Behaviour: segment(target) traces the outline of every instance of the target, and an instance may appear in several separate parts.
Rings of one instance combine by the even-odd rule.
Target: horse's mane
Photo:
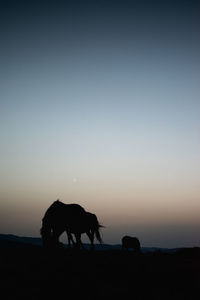
[[[57,200],[53,202],[50,206],[45,213],[44,217],[43,219],[51,215],[51,212],[52,214],[55,210],[56,209],[62,206],[64,203],[60,202],[62,201]]]
[[[55,201],[50,205],[51,206],[47,209],[51,209],[63,206],[64,205],[63,201],[62,203],[59,199]]]

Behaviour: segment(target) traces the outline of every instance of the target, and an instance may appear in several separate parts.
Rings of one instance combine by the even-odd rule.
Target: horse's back
[[[95,229],[98,225],[98,221],[96,215],[88,212],[83,213],[83,212],[78,215],[78,218],[74,218],[72,217],[70,222],[70,226],[69,227],[71,232],[74,233],[83,233],[93,228]],[[74,208],[75,210],[75,207]]]
[[[66,204],[58,200],[57,200],[48,208],[44,216],[43,220],[45,223],[45,221],[56,224],[60,223],[63,224],[66,222],[68,222],[73,219],[81,216],[85,214],[86,212],[84,208],[81,205],[73,203],[71,204]]]
[[[82,214],[83,212],[83,214],[87,212],[85,210],[81,205],[73,203],[71,204],[64,204],[65,206],[65,211],[69,212],[73,214],[77,214],[78,213]]]

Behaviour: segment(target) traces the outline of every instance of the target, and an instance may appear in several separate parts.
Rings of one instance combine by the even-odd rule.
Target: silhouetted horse
[[[84,213],[86,214],[81,215],[81,216],[78,221],[78,222],[71,223],[71,224],[68,229],[70,233],[72,233],[75,235],[76,239],[77,247],[79,248],[82,246],[83,249],[83,245],[81,241],[81,235],[82,233],[86,233],[90,241],[91,245],[91,250],[95,249],[94,248],[94,238],[96,237],[97,240],[101,243],[102,243],[102,239],[100,233],[99,228],[103,227],[103,226],[99,224],[98,220],[96,215],[89,212]]]
[[[125,236],[122,239],[122,247],[123,251],[124,249],[128,250],[130,248],[135,249],[133,250],[137,253],[139,253],[141,249],[139,240],[135,237]]]
[[[104,226],[99,224],[96,215],[90,213],[85,211],[80,205],[76,204],[65,204],[57,200],[52,204],[46,212],[42,220],[42,224],[41,233],[43,241],[43,245],[48,248],[53,242],[56,244],[58,243],[59,237],[65,230],[68,237],[68,243],[70,248],[71,242],[75,244],[72,237],[72,232],[76,238],[76,245],[78,248],[83,247],[81,240],[81,234],[86,233],[90,239],[91,245],[91,249],[93,249],[94,235],[100,243],[102,242],[99,230],[99,228]]]
[[[79,218],[81,215],[86,213],[86,212],[83,207],[77,204],[65,204],[58,200],[57,200],[48,208],[42,220],[42,227],[40,231],[42,236],[43,244],[44,246],[49,247],[49,245],[53,243],[53,239],[56,243],[57,242],[60,235],[62,232],[66,231],[68,238],[68,242],[70,248],[71,240],[74,245],[74,242],[71,234],[68,229],[68,224],[71,224],[74,220],[75,219]],[[55,233],[55,231],[60,234],[58,236]],[[62,229],[65,228],[64,230]]]

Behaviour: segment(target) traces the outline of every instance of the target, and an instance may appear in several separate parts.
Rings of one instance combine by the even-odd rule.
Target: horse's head
[[[43,247],[48,250],[52,250],[63,249],[64,247],[65,246],[54,237],[52,232],[50,231],[52,230],[47,230],[47,228],[42,227],[40,230],[40,231],[42,238]]]
[[[51,228],[48,226],[44,224],[44,223],[43,221],[43,225],[41,229],[40,228],[40,232],[42,239],[42,241],[44,246],[48,244],[49,244],[49,242],[52,238]]]
[[[41,235],[42,237],[43,247],[49,249],[51,249],[61,247],[62,242],[61,244],[55,237],[54,237],[52,232],[50,228],[43,226],[40,230]]]

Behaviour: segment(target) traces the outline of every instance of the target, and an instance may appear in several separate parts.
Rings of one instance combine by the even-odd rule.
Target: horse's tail
[[[88,212],[86,213],[87,221],[87,226],[89,226],[90,230],[92,230],[94,233],[97,240],[101,243],[103,242],[101,236],[99,229],[102,227],[105,227],[100,224],[99,223],[96,215]]]
[[[104,225],[99,224],[98,220],[96,220],[97,222],[94,230],[95,236],[99,242],[100,243],[104,242],[103,241],[101,236],[100,231],[99,229],[105,226],[102,226]]]
[[[100,234],[99,228],[96,228],[95,231],[95,235],[97,239],[99,242],[100,243],[102,243],[103,242]]]

